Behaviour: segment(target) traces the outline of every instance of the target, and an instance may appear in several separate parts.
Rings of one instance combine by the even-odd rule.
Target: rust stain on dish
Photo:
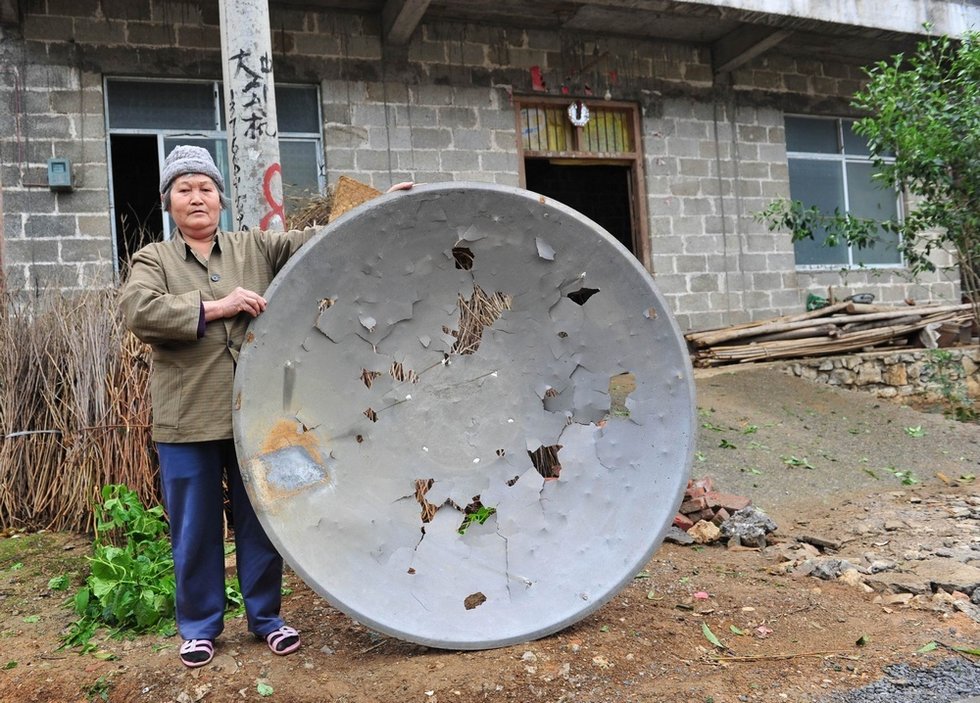
[[[246,487],[256,504],[262,506],[267,513],[274,514],[284,508],[288,510],[289,499],[314,486],[330,480],[325,471],[321,453],[315,434],[301,430],[303,426],[294,419],[282,419],[277,421],[266,435],[258,454],[251,459],[250,464],[251,481],[247,482]],[[302,448],[324,473],[323,479],[293,487],[287,487],[269,479],[269,474],[272,470],[265,460],[269,455],[293,447]]]
[[[319,446],[314,433],[301,431],[302,425],[294,419],[281,419],[275,423],[265,437],[260,449],[259,456],[269,454],[290,447],[303,447],[317,463],[322,465],[322,458],[319,451]]]

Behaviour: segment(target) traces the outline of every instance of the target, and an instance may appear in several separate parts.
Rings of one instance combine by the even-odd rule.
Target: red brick
[[[692,486],[697,487],[703,488],[706,492],[710,492],[714,490],[713,479],[709,476],[707,476],[702,478],[693,480],[689,482]]]
[[[705,488],[698,486],[694,486],[689,484],[689,485],[685,492],[685,499],[690,499],[699,497],[704,496],[707,492]]]
[[[730,515],[729,511],[724,508],[719,508],[716,513],[712,521],[715,525],[720,527],[722,523],[729,519]]]
[[[735,512],[744,508],[751,504],[751,500],[748,497],[711,491],[707,493],[705,497],[708,505],[714,508],[723,508],[731,512]]]
[[[680,507],[680,513],[687,514],[703,510],[708,507],[708,500],[703,496],[683,502]]]
[[[706,509],[686,515],[696,523],[697,522],[702,520],[708,522],[712,521],[715,515],[715,511],[710,508],[706,508]]]
[[[694,525],[694,521],[691,520],[687,517],[681,514],[676,514],[673,520],[673,525],[685,531],[689,530]]]

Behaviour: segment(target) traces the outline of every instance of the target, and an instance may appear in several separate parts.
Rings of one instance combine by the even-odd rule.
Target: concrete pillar
[[[275,94],[274,88],[269,10],[267,0],[219,0],[225,101],[229,153],[230,191],[233,207],[233,228],[285,229],[285,222]]]

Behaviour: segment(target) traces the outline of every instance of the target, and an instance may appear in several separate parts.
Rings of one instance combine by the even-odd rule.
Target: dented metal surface
[[[380,198],[340,218],[311,241],[282,271],[268,291],[269,308],[251,324],[251,341],[242,349],[235,384],[235,437],[244,476],[260,519],[287,561],[313,589],[360,622],[387,634],[431,646],[470,649],[501,646],[550,634],[593,612],[640,571],[662,540],[683,495],[693,450],[695,414],[692,374],[682,336],[648,274],[614,239],[580,214],[526,191],[481,183],[430,185]],[[610,386],[630,379],[625,407],[612,408]]]

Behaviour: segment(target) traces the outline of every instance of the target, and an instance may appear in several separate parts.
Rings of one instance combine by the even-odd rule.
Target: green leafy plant
[[[48,582],[48,588],[52,590],[58,590],[56,591],[66,590],[70,584],[68,575],[60,575],[52,578]]]
[[[82,692],[86,695],[86,700],[90,702],[99,701],[109,701],[112,684],[104,676],[100,676],[94,683],[88,686],[82,686]]]
[[[811,470],[815,468],[808,460],[805,456],[801,458],[794,455],[790,455],[788,456],[781,456],[781,461],[788,466],[809,469]]]
[[[911,426],[904,429],[905,434],[909,436],[909,437],[918,438],[924,437],[927,434],[921,425],[919,426]]]
[[[854,133],[866,138],[878,185],[909,194],[912,205],[902,218],[882,222],[835,212],[827,213],[799,202],[776,201],[755,216],[773,230],[789,231],[794,240],[817,239],[833,245],[844,241],[860,249],[873,243],[882,231],[898,235],[898,246],[908,272],[913,276],[938,269],[932,253],[944,250],[956,264],[964,291],[973,304],[975,317],[980,317],[980,161],[975,157],[980,150],[980,33],[970,31],[961,37],[931,36],[918,43],[914,51],[877,62],[865,70],[868,78],[865,88],[854,95],[853,106],[867,116],[855,122]]]
[[[901,481],[902,485],[914,485],[919,483],[919,480],[912,470],[901,470],[894,467],[885,467],[882,469],[893,475]]]
[[[110,635],[117,636],[125,632],[171,634],[174,630],[174,603],[175,585],[170,543],[162,506],[145,509],[134,491],[123,485],[114,484],[102,487],[102,505],[96,508],[93,554],[89,559],[91,571],[83,587],[75,594],[72,605],[79,618],[69,629],[63,640],[63,647],[81,647],[84,652],[93,649],[90,640],[99,628],[108,628]]]

